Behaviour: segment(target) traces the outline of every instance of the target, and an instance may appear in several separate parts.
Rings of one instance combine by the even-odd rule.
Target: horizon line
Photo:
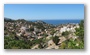
[[[3,18],[6,18],[14,20],[24,19],[25,20],[84,20],[84,18],[82,19],[30,19],[20,18],[16,19],[5,17]]]

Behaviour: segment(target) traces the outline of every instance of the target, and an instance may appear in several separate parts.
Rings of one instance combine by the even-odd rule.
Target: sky
[[[83,19],[84,19],[84,4],[4,4],[4,17],[11,18],[12,19],[16,19],[14,20],[18,19],[33,20],[61,20],[62,18],[62,20],[66,19],[64,20],[76,19],[80,19],[78,20]]]

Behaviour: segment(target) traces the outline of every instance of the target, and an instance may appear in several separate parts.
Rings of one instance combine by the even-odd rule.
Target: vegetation
[[[27,36],[25,36],[24,33],[20,36],[17,36],[16,34],[16,30],[18,34],[18,30],[19,31],[17,26],[15,25],[17,24],[13,24],[13,28],[15,28],[15,29],[13,32],[12,29],[13,31],[12,27],[9,31],[9,28],[8,29],[6,25],[4,28],[4,36],[5,34],[4,39],[4,48],[7,49],[30,49],[34,46],[38,44],[38,46],[39,44],[38,49],[42,49],[47,48],[47,45],[49,44],[47,44],[50,39],[51,40],[56,44],[54,45],[59,46],[60,49],[83,49],[84,47],[84,21],[82,20],[79,25],[80,25],[80,28],[76,28],[76,32],[74,33],[77,37],[78,35],[77,39],[74,40],[73,38],[68,39],[67,37],[69,36],[70,32],[66,31],[62,33],[61,32],[62,36],[54,36],[54,33],[55,35],[57,31],[54,30],[55,27],[54,27],[50,29],[48,28],[49,26],[44,27],[45,25],[41,23],[34,23],[30,22],[31,25],[32,23],[32,27],[30,29],[29,27],[29,32],[33,32],[34,31],[34,27],[35,25],[37,29],[41,29],[42,31],[42,33],[38,33],[36,32],[36,36],[37,34],[41,34],[37,36],[42,36],[44,37],[37,39],[39,38],[30,37],[33,35],[34,36],[35,36],[35,34],[29,33],[32,34],[32,35],[28,36],[29,37],[27,38]],[[59,37],[62,37],[63,35],[66,39],[66,40],[59,44],[58,44],[60,40]],[[19,20],[17,20],[17,21],[29,24],[29,22],[24,21],[26,20],[21,19]],[[6,20],[5,18],[6,22],[17,22],[15,21],[10,19]],[[51,36],[49,40],[48,40],[46,39],[49,33],[51,33],[49,34],[53,36],[52,37]],[[43,33],[45,29],[49,29],[49,32],[47,33]],[[10,28],[11,25],[9,25]],[[30,39],[28,39],[28,38],[32,38]],[[35,40],[30,40],[33,39]]]
[[[80,37],[76,38],[78,39],[72,40],[74,39],[67,40],[62,43],[61,44],[60,49],[83,49],[84,47],[84,20],[82,20],[79,25],[80,25],[80,28],[76,28],[76,30],[75,34]],[[67,30],[66,32],[63,32],[62,35],[68,35],[68,34]]]
[[[28,30],[33,31],[34,31],[34,27],[32,27]]]
[[[73,39],[69,39],[71,40],[68,40],[62,43],[61,44],[60,48],[63,49],[83,49],[84,47],[84,43],[78,39],[77,38],[74,42]]]
[[[39,46],[41,47],[39,48],[44,48],[44,45],[41,45],[45,43],[45,38],[37,39],[32,41],[28,40],[22,40],[24,39],[18,40],[11,37],[7,37],[9,36],[5,37],[4,38],[4,48],[7,49],[32,49],[30,48],[37,44],[40,44]]]
[[[57,46],[59,41],[60,40],[58,36],[54,36],[56,37],[53,37],[53,41]]]
[[[84,20],[82,20],[79,25],[80,25],[80,28],[76,28],[76,35],[79,36],[81,37],[79,37],[83,42],[84,40]]]
[[[62,33],[62,36],[66,36],[70,34],[68,33],[70,32],[66,31]]]

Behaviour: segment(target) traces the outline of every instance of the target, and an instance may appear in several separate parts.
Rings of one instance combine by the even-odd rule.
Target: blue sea
[[[61,24],[74,23],[80,23],[81,20],[40,20],[43,21],[49,24],[57,25]],[[38,20],[32,20],[33,22]]]

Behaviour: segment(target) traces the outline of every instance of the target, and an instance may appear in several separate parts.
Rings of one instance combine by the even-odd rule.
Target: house
[[[21,32],[22,33],[26,32],[26,27],[22,27],[20,28]]]

